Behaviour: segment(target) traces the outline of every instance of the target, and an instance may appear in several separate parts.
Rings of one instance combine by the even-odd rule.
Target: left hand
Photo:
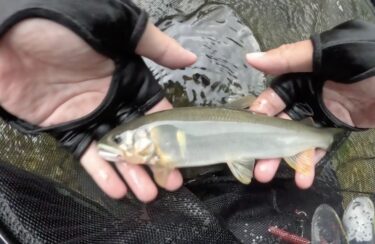
[[[106,96],[111,81],[115,66],[112,60],[99,54],[78,36],[70,30],[59,24],[45,19],[27,19],[14,26],[4,35],[0,41],[0,103],[2,107],[12,114],[33,124],[43,127],[60,124],[81,118],[96,109]],[[140,201],[149,202],[155,198],[158,191],[156,186],[144,169],[137,165],[116,164],[120,175],[118,175],[111,165],[99,156],[94,142],[81,158],[81,164],[103,191],[112,198],[122,198],[127,192],[129,187]],[[172,68],[185,67],[195,62],[196,56],[183,48],[174,40],[163,33],[153,25],[149,23],[136,49],[137,54],[147,57],[162,65]],[[182,185],[182,176],[176,169],[170,176],[165,188],[169,190],[175,190]],[[170,103],[165,99],[152,108],[149,113],[172,108]],[[127,182],[126,186],[121,178]]]

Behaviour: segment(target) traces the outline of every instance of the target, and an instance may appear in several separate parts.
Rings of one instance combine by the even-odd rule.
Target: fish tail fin
[[[308,175],[312,173],[314,169],[314,164],[315,148],[311,148],[307,150],[292,156],[284,158],[287,164],[297,172],[306,175]]]
[[[230,170],[237,180],[244,184],[248,184],[250,183],[253,176],[253,170],[255,162],[255,159],[245,159],[247,160],[242,160],[230,162],[227,163]]]

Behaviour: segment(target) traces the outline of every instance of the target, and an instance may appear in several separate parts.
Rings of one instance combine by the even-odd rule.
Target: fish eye
[[[113,141],[117,144],[122,144],[123,140],[124,139],[120,136],[122,135],[117,135],[113,137]]]

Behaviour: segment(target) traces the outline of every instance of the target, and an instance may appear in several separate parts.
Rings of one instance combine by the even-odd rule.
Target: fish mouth
[[[104,159],[108,161],[115,162],[121,161],[122,155],[121,151],[109,146],[101,144],[99,144],[98,147],[98,154]]]

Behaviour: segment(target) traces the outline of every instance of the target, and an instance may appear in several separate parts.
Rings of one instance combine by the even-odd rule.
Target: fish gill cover
[[[271,224],[309,239],[311,219],[315,209],[324,202],[333,207],[341,217],[344,207],[355,196],[365,194],[374,200],[375,184],[368,179],[375,179],[375,135],[374,130],[353,134],[347,138],[337,152],[330,154],[322,165],[322,169],[312,188],[306,191],[297,190],[292,175],[277,178],[270,184],[253,184],[249,186],[242,186],[226,171],[201,176],[189,181],[177,193],[162,192],[156,201],[150,204],[141,204],[131,195],[125,199],[117,201],[107,198],[97,187],[77,161],[59,147],[53,139],[47,135],[35,136],[23,135],[5,123],[0,124],[0,219],[3,230],[17,241],[23,243],[224,243],[276,243],[280,242],[266,231]],[[162,26],[165,19],[176,25],[169,34],[180,33],[177,20],[183,20],[181,24],[186,29],[187,22],[200,10],[211,8],[209,4],[223,4],[222,8],[217,6],[212,11],[223,11],[229,24],[241,29],[251,38],[251,32],[259,43],[261,50],[266,50],[285,43],[305,39],[313,32],[319,32],[352,18],[359,18],[375,22],[374,10],[369,1],[339,0],[294,1],[290,0],[267,1],[255,0],[220,0],[214,1],[178,0],[137,0],[150,14],[154,22]],[[206,91],[207,87],[177,87],[185,83],[180,80],[175,89],[186,95],[184,102],[210,104],[208,97],[214,99],[213,103],[222,102],[213,94],[207,95],[205,100],[193,100],[186,91],[198,89]],[[210,78],[208,74],[215,74],[221,65],[210,65],[207,57],[202,65],[211,68],[205,73],[211,85],[219,78]],[[258,88],[264,86],[262,79],[258,85],[249,79],[238,82],[249,82],[249,92],[257,94]],[[228,40],[227,45],[233,45],[234,52],[239,54],[249,50],[242,49],[235,42]],[[206,77],[198,76],[198,81],[203,85],[208,83]],[[208,36],[203,28],[200,42]],[[185,74],[190,78],[199,70],[196,66],[194,72]],[[223,57],[222,49],[217,49],[218,57]],[[229,93],[219,93],[219,97],[228,97]],[[246,43],[252,49],[256,43]],[[241,20],[239,24],[232,23],[236,19]],[[219,21],[217,26],[226,26]],[[210,48],[222,47],[216,44]],[[227,87],[232,88],[228,80]],[[241,67],[237,72],[245,70]],[[222,77],[230,77],[228,73]]]

